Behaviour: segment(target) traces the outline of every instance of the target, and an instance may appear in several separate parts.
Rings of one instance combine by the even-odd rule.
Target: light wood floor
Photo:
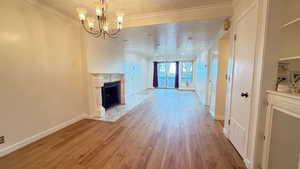
[[[5,157],[0,159],[0,169],[245,169],[241,159],[232,146],[225,138],[222,133],[222,129],[220,123],[214,120],[199,103],[195,93],[171,90],[157,90],[154,95],[148,99],[118,121],[114,123],[109,123],[92,120],[83,120],[24,148]]]

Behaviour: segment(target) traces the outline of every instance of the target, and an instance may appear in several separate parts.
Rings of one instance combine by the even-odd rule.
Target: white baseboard
[[[246,168],[251,169],[252,169],[251,162],[250,160],[246,159],[244,159],[244,162],[246,166]]]
[[[228,131],[224,126],[223,131],[223,133],[227,139],[229,136],[228,135]]]
[[[85,114],[82,114],[68,121],[62,123],[52,128],[46,130],[37,134],[27,138],[15,144],[9,146],[5,148],[0,150],[0,157],[2,157],[23,147],[34,142],[43,138],[53,133],[66,127],[83,119],[87,117],[89,115]]]
[[[209,110],[210,115],[215,119],[216,117],[215,118],[215,113],[213,111]]]
[[[189,91],[195,91],[195,88],[178,88],[178,90]]]

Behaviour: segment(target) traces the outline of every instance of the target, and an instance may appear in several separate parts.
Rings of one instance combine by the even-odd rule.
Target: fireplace
[[[125,75],[121,73],[91,73],[90,80],[90,91],[89,96],[92,101],[90,105],[90,117],[94,117],[98,118],[100,117],[104,117],[106,113],[106,109],[107,109],[112,106],[117,104],[121,104],[124,105],[125,103]],[[113,95],[118,98],[117,99],[111,96]],[[117,95],[114,93],[118,93]],[[105,94],[102,93],[104,92]]]
[[[118,82],[112,82],[104,83],[103,87],[101,88],[102,96],[102,106],[106,109],[107,109],[116,105],[120,104],[120,81],[116,81]]]

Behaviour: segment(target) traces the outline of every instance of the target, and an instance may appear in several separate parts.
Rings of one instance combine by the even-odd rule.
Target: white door
[[[247,146],[247,138],[249,126],[250,114],[251,110],[252,86],[254,69],[255,49],[256,44],[257,22],[257,11],[256,7],[254,7],[246,13],[238,22],[236,26],[235,51],[234,65],[234,69],[232,85],[231,111],[230,115],[229,138],[232,143],[243,158],[247,157],[246,156]]]

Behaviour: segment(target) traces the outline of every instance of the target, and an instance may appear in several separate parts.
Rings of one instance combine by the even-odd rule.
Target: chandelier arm
[[[98,38],[102,36],[103,35],[102,30],[99,34],[94,36],[94,38]]]
[[[117,33],[120,32],[119,30],[118,32],[116,32],[113,34],[107,32],[105,33],[109,36],[107,37],[114,39],[119,37],[121,35]]]
[[[114,36],[120,33],[121,29],[117,29],[115,32],[111,33],[107,31],[106,33],[110,36]]]
[[[85,24],[84,23],[83,21],[82,24],[82,25],[85,31],[93,35],[97,35],[101,32],[97,31],[98,32],[93,32],[87,29]]]

